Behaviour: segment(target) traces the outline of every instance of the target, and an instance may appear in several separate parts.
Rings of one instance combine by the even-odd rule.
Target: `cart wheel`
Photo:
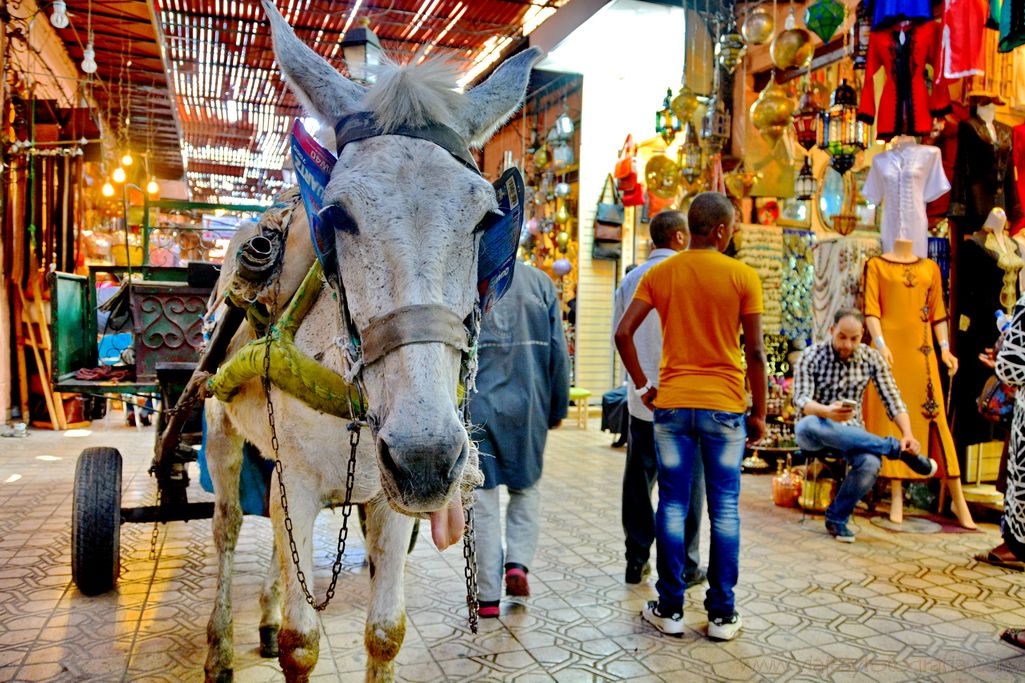
[[[102,594],[113,588],[118,578],[120,567],[119,549],[120,544],[122,457],[117,448],[86,448],[77,460],[74,484],[72,516],[72,579],[82,593],[90,596]]]

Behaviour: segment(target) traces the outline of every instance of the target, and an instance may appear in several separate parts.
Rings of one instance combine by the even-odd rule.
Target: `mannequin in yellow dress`
[[[895,379],[908,406],[914,432],[928,448],[928,455],[940,464],[940,473],[951,495],[952,509],[962,527],[976,529],[964,497],[954,443],[946,419],[942,388],[933,348],[933,336],[940,347],[940,357],[952,377],[958,370],[958,360],[949,350],[948,327],[938,266],[932,261],[918,258],[913,252],[911,240],[896,239],[893,251],[870,260],[866,267],[865,298],[866,325],[875,346],[894,370]],[[915,477],[901,462],[884,462],[879,476],[892,479],[890,521],[900,524],[903,520],[903,480]],[[867,399],[865,418],[867,430],[882,435],[889,434],[889,424],[875,395]]]

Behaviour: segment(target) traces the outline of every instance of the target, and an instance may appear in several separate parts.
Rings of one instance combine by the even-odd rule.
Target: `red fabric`
[[[1013,163],[1016,175],[1016,181],[1019,197],[1025,200],[1025,124],[1021,124],[1013,129],[1012,137]],[[1011,236],[1025,229],[1025,212],[1023,212],[1023,216],[1012,223]]]
[[[944,79],[953,80],[972,75],[982,75],[986,72],[983,56],[983,33],[989,13],[989,8],[984,0],[947,0],[942,14],[942,28],[941,63]]]
[[[938,78],[930,95],[926,83],[926,66],[940,64],[941,30],[939,22],[931,21],[920,25],[909,25],[904,28],[905,40],[911,40],[910,69],[910,92],[899,92],[896,59],[900,30],[897,26],[871,33],[864,84],[859,109],[859,118],[868,123],[875,123],[878,138],[887,139],[897,134],[926,135],[931,131],[933,117],[942,115],[949,110],[950,101],[947,83]],[[874,76],[880,68],[885,69],[887,77],[881,95],[877,112]],[[898,104],[909,97],[911,106],[911,121],[898,120]]]

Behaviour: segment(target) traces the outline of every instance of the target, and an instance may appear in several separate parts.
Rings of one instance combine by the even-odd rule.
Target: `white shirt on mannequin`
[[[928,257],[928,219],[925,205],[950,191],[951,187],[944,173],[939,147],[916,144],[913,138],[902,136],[895,139],[892,148],[875,156],[861,193],[874,204],[883,203],[883,213],[880,231],[884,252],[893,252],[895,239],[912,240],[914,254],[922,259]]]

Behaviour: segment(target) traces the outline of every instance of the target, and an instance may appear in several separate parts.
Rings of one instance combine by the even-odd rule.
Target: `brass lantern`
[[[731,15],[725,32],[720,35],[715,48],[716,57],[718,62],[728,73],[732,73],[740,62],[747,50],[747,46],[742,36],[737,30],[735,20]]]
[[[730,137],[731,119],[721,99],[716,96],[708,104],[707,109],[702,121],[701,136],[701,141],[711,155],[720,152],[729,141]]]
[[[752,105],[750,109],[751,120],[753,125],[768,142],[775,144],[783,134],[786,127],[791,125],[791,118],[795,108],[795,102],[779,84],[773,78]]]
[[[670,107],[681,123],[692,121],[694,114],[700,106],[700,102],[697,95],[688,86],[683,85],[678,93],[671,103]]]
[[[817,190],[817,181],[814,175],[810,160],[810,155],[805,155],[804,163],[795,181],[795,197],[799,200],[809,200],[813,198]]]
[[[655,121],[655,129],[657,134],[661,136],[668,146],[681,129],[681,122],[671,108],[672,93],[671,89],[667,88],[666,95],[663,102],[662,108],[656,112]]]
[[[868,142],[865,124],[857,119],[857,109],[858,99],[856,91],[848,84],[846,79],[842,79],[832,96],[830,107],[821,113],[819,131],[819,147],[831,155],[831,166],[842,175],[853,167],[856,153],[866,148]]]
[[[770,54],[773,64],[780,69],[807,69],[812,62],[814,50],[810,33],[805,29],[797,28],[794,11],[792,8],[785,22],[785,30],[781,31],[773,40],[770,46]]]
[[[818,126],[820,109],[816,104],[810,88],[801,97],[799,109],[793,116],[793,124],[798,142],[804,149],[810,151],[818,142]]]

